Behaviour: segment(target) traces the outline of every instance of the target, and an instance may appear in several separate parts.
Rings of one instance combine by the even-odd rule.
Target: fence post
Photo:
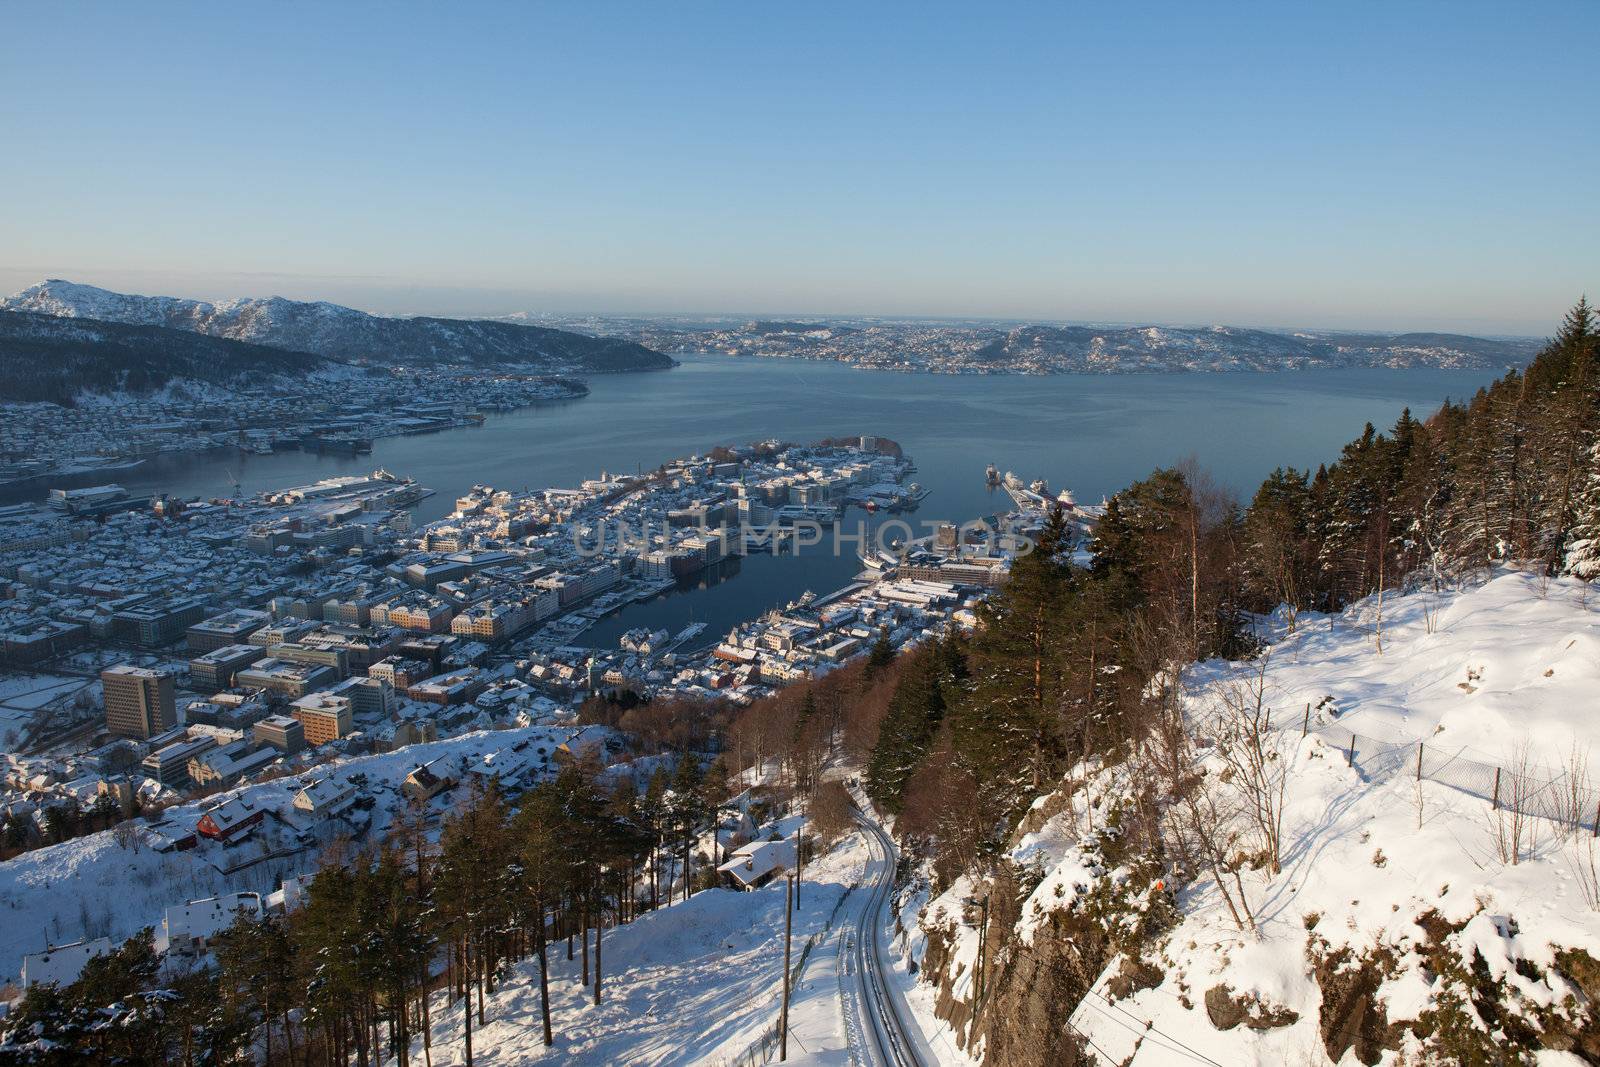
[[[1302,729],[1302,738],[1306,738],[1308,731],[1310,704],[1308,701],[1305,706],[1305,710]]]
[[[1356,735],[1352,730],[1351,734],[1349,747],[1347,751],[1347,766],[1353,766],[1353,762],[1356,740]]]
[[[792,930],[794,885],[794,878],[791,873],[787,878],[785,905],[785,929],[782,1000],[779,1021],[780,1061],[786,1061],[787,1055],[788,1004],[790,993],[790,946]]]
[[[1499,804],[1501,769],[1497,766],[1495,770],[1494,788],[1492,804],[1494,810],[1498,810]]]
[[[1419,782],[1422,778],[1423,763],[1424,743],[1418,742],[1418,751],[1416,773],[1416,778]]]

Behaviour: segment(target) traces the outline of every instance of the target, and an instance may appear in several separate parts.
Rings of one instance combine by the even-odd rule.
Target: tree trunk
[[[472,1028],[473,1007],[470,993],[471,988],[470,973],[471,964],[470,953],[470,946],[463,944],[462,948],[463,960],[463,970],[468,973],[465,981],[466,995],[466,1000],[463,1006],[464,1030],[464,1046],[466,1067],[472,1067],[473,1063]]]
[[[423,962],[423,971],[421,1013],[425,1067],[432,1067],[431,1054],[431,1010],[430,1006],[431,992],[430,988],[431,980],[430,972],[431,968],[429,963]]]
[[[478,1001],[477,1009],[478,1021],[480,1025],[485,1023],[485,986],[487,966],[488,961],[480,958],[476,965]]]
[[[602,974],[602,939],[604,919],[603,908],[597,918],[595,933],[595,956],[593,1002],[595,1006],[599,1006],[601,1002]]]
[[[536,933],[537,952],[539,960],[539,970],[541,1017],[544,1045],[549,1048],[553,1043],[549,997],[548,974],[548,958],[544,918],[544,909],[542,903],[538,909],[538,927]]]

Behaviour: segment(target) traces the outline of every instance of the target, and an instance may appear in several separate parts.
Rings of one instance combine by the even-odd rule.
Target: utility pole
[[[987,965],[987,955],[986,948],[989,905],[989,895],[986,893],[981,902],[982,914],[981,918],[977,986],[977,1002],[980,1011],[986,991]]]
[[[780,1034],[780,1061],[787,1061],[787,1024],[790,993],[790,962],[793,908],[789,906],[795,895],[795,880],[792,874],[787,876],[785,923],[784,959],[783,970],[782,995],[779,1026]]]
[[[797,869],[794,884],[794,898],[793,902],[794,910],[798,911],[800,907],[800,894],[803,877],[804,853],[803,825],[797,831],[796,851],[797,849],[796,864]]]

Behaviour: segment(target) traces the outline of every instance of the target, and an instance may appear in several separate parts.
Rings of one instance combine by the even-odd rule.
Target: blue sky
[[[1579,292],[1600,293],[1593,51],[1600,3],[867,5],[863,4],[10,5],[0,41],[0,286],[11,291],[49,274],[150,293],[323,297],[383,312],[487,313],[536,310],[926,314],[1547,333]]]

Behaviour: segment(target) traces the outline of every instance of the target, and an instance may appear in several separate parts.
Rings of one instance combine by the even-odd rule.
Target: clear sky
[[[0,20],[0,285],[11,291],[50,275],[148,293],[322,297],[381,312],[637,311],[926,314],[1151,322],[1449,329],[1546,334],[1581,291],[1600,296],[1598,2],[1325,3],[775,4],[745,3],[10,4]]]

